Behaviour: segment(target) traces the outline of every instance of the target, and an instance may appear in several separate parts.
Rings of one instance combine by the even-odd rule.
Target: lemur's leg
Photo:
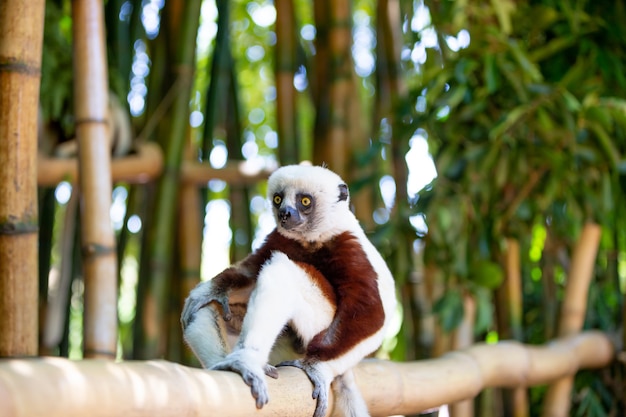
[[[267,388],[264,373],[270,374],[267,363],[270,352],[286,324],[291,324],[306,344],[311,338],[329,325],[333,318],[335,309],[334,305],[315,284],[306,271],[282,253],[276,252],[262,268],[257,279],[257,283],[250,297],[240,336],[232,352],[222,361],[213,366],[213,369],[231,370],[240,373],[245,381],[250,387],[258,409],[268,402]]]
[[[332,390],[334,393],[335,402],[332,417],[368,417],[369,413],[365,402],[357,386],[352,368],[343,374],[336,377],[332,384]]]
[[[213,281],[207,281],[199,284],[191,292],[185,303],[181,317],[184,339],[201,363],[204,368],[209,368],[226,357],[234,345],[241,331],[243,319],[246,312],[246,307],[252,287],[231,290],[227,301],[229,305],[229,320],[225,321],[223,308],[215,296]]]

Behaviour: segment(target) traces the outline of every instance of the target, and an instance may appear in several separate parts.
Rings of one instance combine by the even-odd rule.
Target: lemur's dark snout
[[[298,212],[295,208],[291,207],[283,207],[278,212],[278,218],[281,224],[284,228],[289,229],[294,227],[301,223],[301,218]]]

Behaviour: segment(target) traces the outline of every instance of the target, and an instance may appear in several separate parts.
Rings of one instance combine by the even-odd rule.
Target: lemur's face
[[[320,235],[335,227],[341,216],[342,211],[348,210],[348,188],[339,176],[324,168],[307,166],[287,166],[279,169],[271,176],[268,185],[268,196],[271,202],[278,230],[286,236],[302,241],[316,241]]]
[[[284,192],[275,192],[272,198],[272,203],[277,222],[277,226],[286,230],[297,230],[299,227],[304,229],[309,217],[314,218],[315,206],[315,199],[311,194],[298,192],[288,195]]]

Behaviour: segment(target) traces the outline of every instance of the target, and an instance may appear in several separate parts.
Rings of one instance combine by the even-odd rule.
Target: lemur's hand
[[[303,370],[313,384],[312,398],[317,400],[316,407],[313,417],[323,417],[327,414],[328,407],[330,387],[333,377],[328,368],[322,362],[308,361],[305,359],[301,360],[297,360],[281,362],[278,366],[292,366]]]
[[[181,317],[181,323],[184,330],[193,320],[194,315],[202,308],[212,302],[218,302],[222,307],[222,312],[224,320],[231,321],[232,315],[229,304],[229,297],[227,291],[219,290],[209,281],[198,284],[191,292],[185,301]]]

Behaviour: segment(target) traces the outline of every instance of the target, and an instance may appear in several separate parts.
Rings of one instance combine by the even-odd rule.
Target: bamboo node
[[[75,120],[75,125],[90,124],[102,124],[109,125],[109,119],[107,118],[84,117],[83,117]]]
[[[39,229],[38,224],[36,223],[20,222],[14,221],[14,216],[9,216],[8,221],[4,223],[0,223],[0,235],[11,235],[30,234],[37,233]]]
[[[116,253],[116,248],[113,246],[107,246],[95,243],[90,243],[83,245],[82,251],[85,258],[90,257],[95,257],[113,254]]]
[[[40,67],[28,64],[28,63],[12,60],[7,62],[0,62],[0,72],[9,72],[22,74],[34,76],[39,77],[41,73]]]

